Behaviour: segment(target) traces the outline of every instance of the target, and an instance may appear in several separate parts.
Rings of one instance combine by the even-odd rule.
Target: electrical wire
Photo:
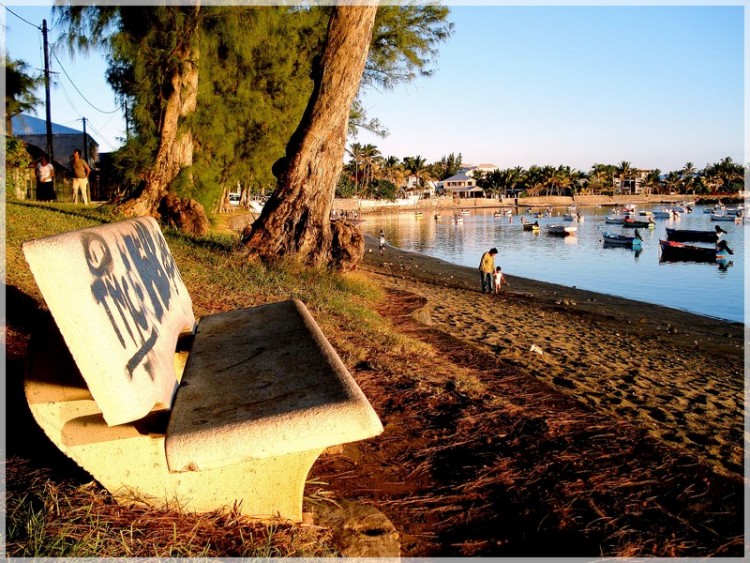
[[[123,106],[121,105],[111,111],[106,111],[101,109],[97,107],[89,101],[76,85],[68,74],[64,67],[55,53],[51,53],[59,65],[61,69],[74,88],[87,104],[97,111],[103,114],[114,114],[120,111]]]
[[[6,9],[6,11],[17,17],[17,18],[40,31],[42,31],[42,28],[30,22],[24,18],[20,16],[14,12],[4,4],[0,3],[0,7],[1,6]]]

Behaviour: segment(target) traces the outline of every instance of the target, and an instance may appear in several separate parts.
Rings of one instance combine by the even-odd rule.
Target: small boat
[[[468,210],[461,210],[461,215],[470,215],[471,212]]]
[[[605,219],[605,223],[610,224],[618,224],[622,225],[624,221],[625,217],[618,215],[608,215]]]
[[[637,230],[635,232],[635,236],[628,236],[616,233],[602,232],[603,241],[605,245],[612,245],[630,247],[636,249],[642,249],[642,240]]]
[[[540,231],[540,226],[538,221],[531,222],[522,216],[521,220],[522,226],[524,231]]]
[[[569,226],[561,224],[551,224],[546,226],[548,234],[558,236],[568,236],[575,235],[577,231],[577,227],[573,226]]]
[[[416,218],[419,218],[423,217],[424,213],[421,211],[416,211],[414,214]]]
[[[691,241],[716,243],[722,235],[727,232],[718,225],[716,225],[713,231],[690,230],[666,228],[667,240],[681,242]]]
[[[653,215],[653,212],[648,210],[642,210],[639,212],[639,216],[649,217]]]
[[[512,216],[512,211],[510,210],[505,210],[503,211],[497,211],[493,214],[495,218],[499,218],[508,216]]]
[[[651,218],[647,221],[643,221],[635,220],[627,216],[622,223],[623,227],[636,228],[652,228],[656,226],[654,222]]]
[[[711,213],[710,216],[711,221],[722,221],[740,223],[743,221],[741,216],[730,215],[725,213]]]
[[[660,261],[682,261],[705,262],[725,262],[733,252],[729,247],[724,239],[719,241],[714,245],[709,247],[696,246],[674,241],[660,240],[660,246],[661,252]]]
[[[575,215],[568,213],[567,213],[563,215],[562,218],[565,221],[574,221],[575,219]]]
[[[665,219],[679,219],[680,214],[677,210],[673,209],[665,208],[661,208],[663,209],[652,211],[652,218]]]

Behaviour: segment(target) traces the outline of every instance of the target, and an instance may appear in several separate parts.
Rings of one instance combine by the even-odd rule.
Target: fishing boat
[[[461,210],[461,214],[464,215],[470,215],[471,212],[468,210]]]
[[[680,214],[676,209],[663,208],[659,210],[655,210],[651,213],[653,218],[662,219],[679,219]]]
[[[560,224],[551,224],[546,226],[548,234],[558,236],[568,236],[575,235],[577,231],[577,227]]]
[[[711,221],[720,221],[740,223],[742,222],[742,216],[731,215],[724,213],[711,213],[710,216]]]
[[[540,226],[537,221],[532,222],[523,217],[521,219],[522,226],[524,231],[540,231]]]
[[[504,210],[502,211],[497,211],[493,214],[495,218],[499,218],[513,215],[511,210]]]
[[[611,214],[605,217],[605,223],[610,224],[617,224],[622,225],[624,221],[624,217],[619,215]]]
[[[659,240],[661,252],[660,261],[682,261],[705,262],[725,262],[733,252],[729,247],[724,239],[714,245],[707,247],[691,245],[675,241]]]
[[[625,217],[622,223],[623,227],[636,228],[654,228],[655,224],[651,218],[647,221],[642,221],[633,219],[629,217]]]
[[[682,229],[666,228],[667,240],[681,242],[693,241],[696,242],[707,242],[716,243],[722,235],[727,233],[721,226],[717,225],[713,231],[690,230]]]
[[[642,249],[642,240],[637,230],[635,232],[635,236],[628,236],[616,233],[602,232],[603,241],[605,245],[621,246],[628,247],[635,249]]]

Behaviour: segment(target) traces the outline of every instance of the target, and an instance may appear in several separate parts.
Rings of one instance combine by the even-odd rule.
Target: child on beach
[[[383,254],[386,241],[385,234],[383,230],[381,228],[379,235],[379,254]]]
[[[500,293],[501,287],[503,282],[509,285],[507,281],[503,275],[500,267],[498,266],[493,274],[493,281],[494,293],[496,294]]]

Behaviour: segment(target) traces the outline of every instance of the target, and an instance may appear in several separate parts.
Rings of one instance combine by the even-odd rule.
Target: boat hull
[[[719,249],[715,247],[703,247],[681,243],[681,242],[660,240],[660,246],[661,252],[660,261],[679,261],[702,262],[712,263],[719,262],[726,262],[729,258],[729,253],[725,250]]]
[[[715,243],[719,240],[719,236],[716,231],[684,230],[678,229],[666,228],[667,240],[671,241],[684,242],[694,241],[695,242],[706,242]]]

